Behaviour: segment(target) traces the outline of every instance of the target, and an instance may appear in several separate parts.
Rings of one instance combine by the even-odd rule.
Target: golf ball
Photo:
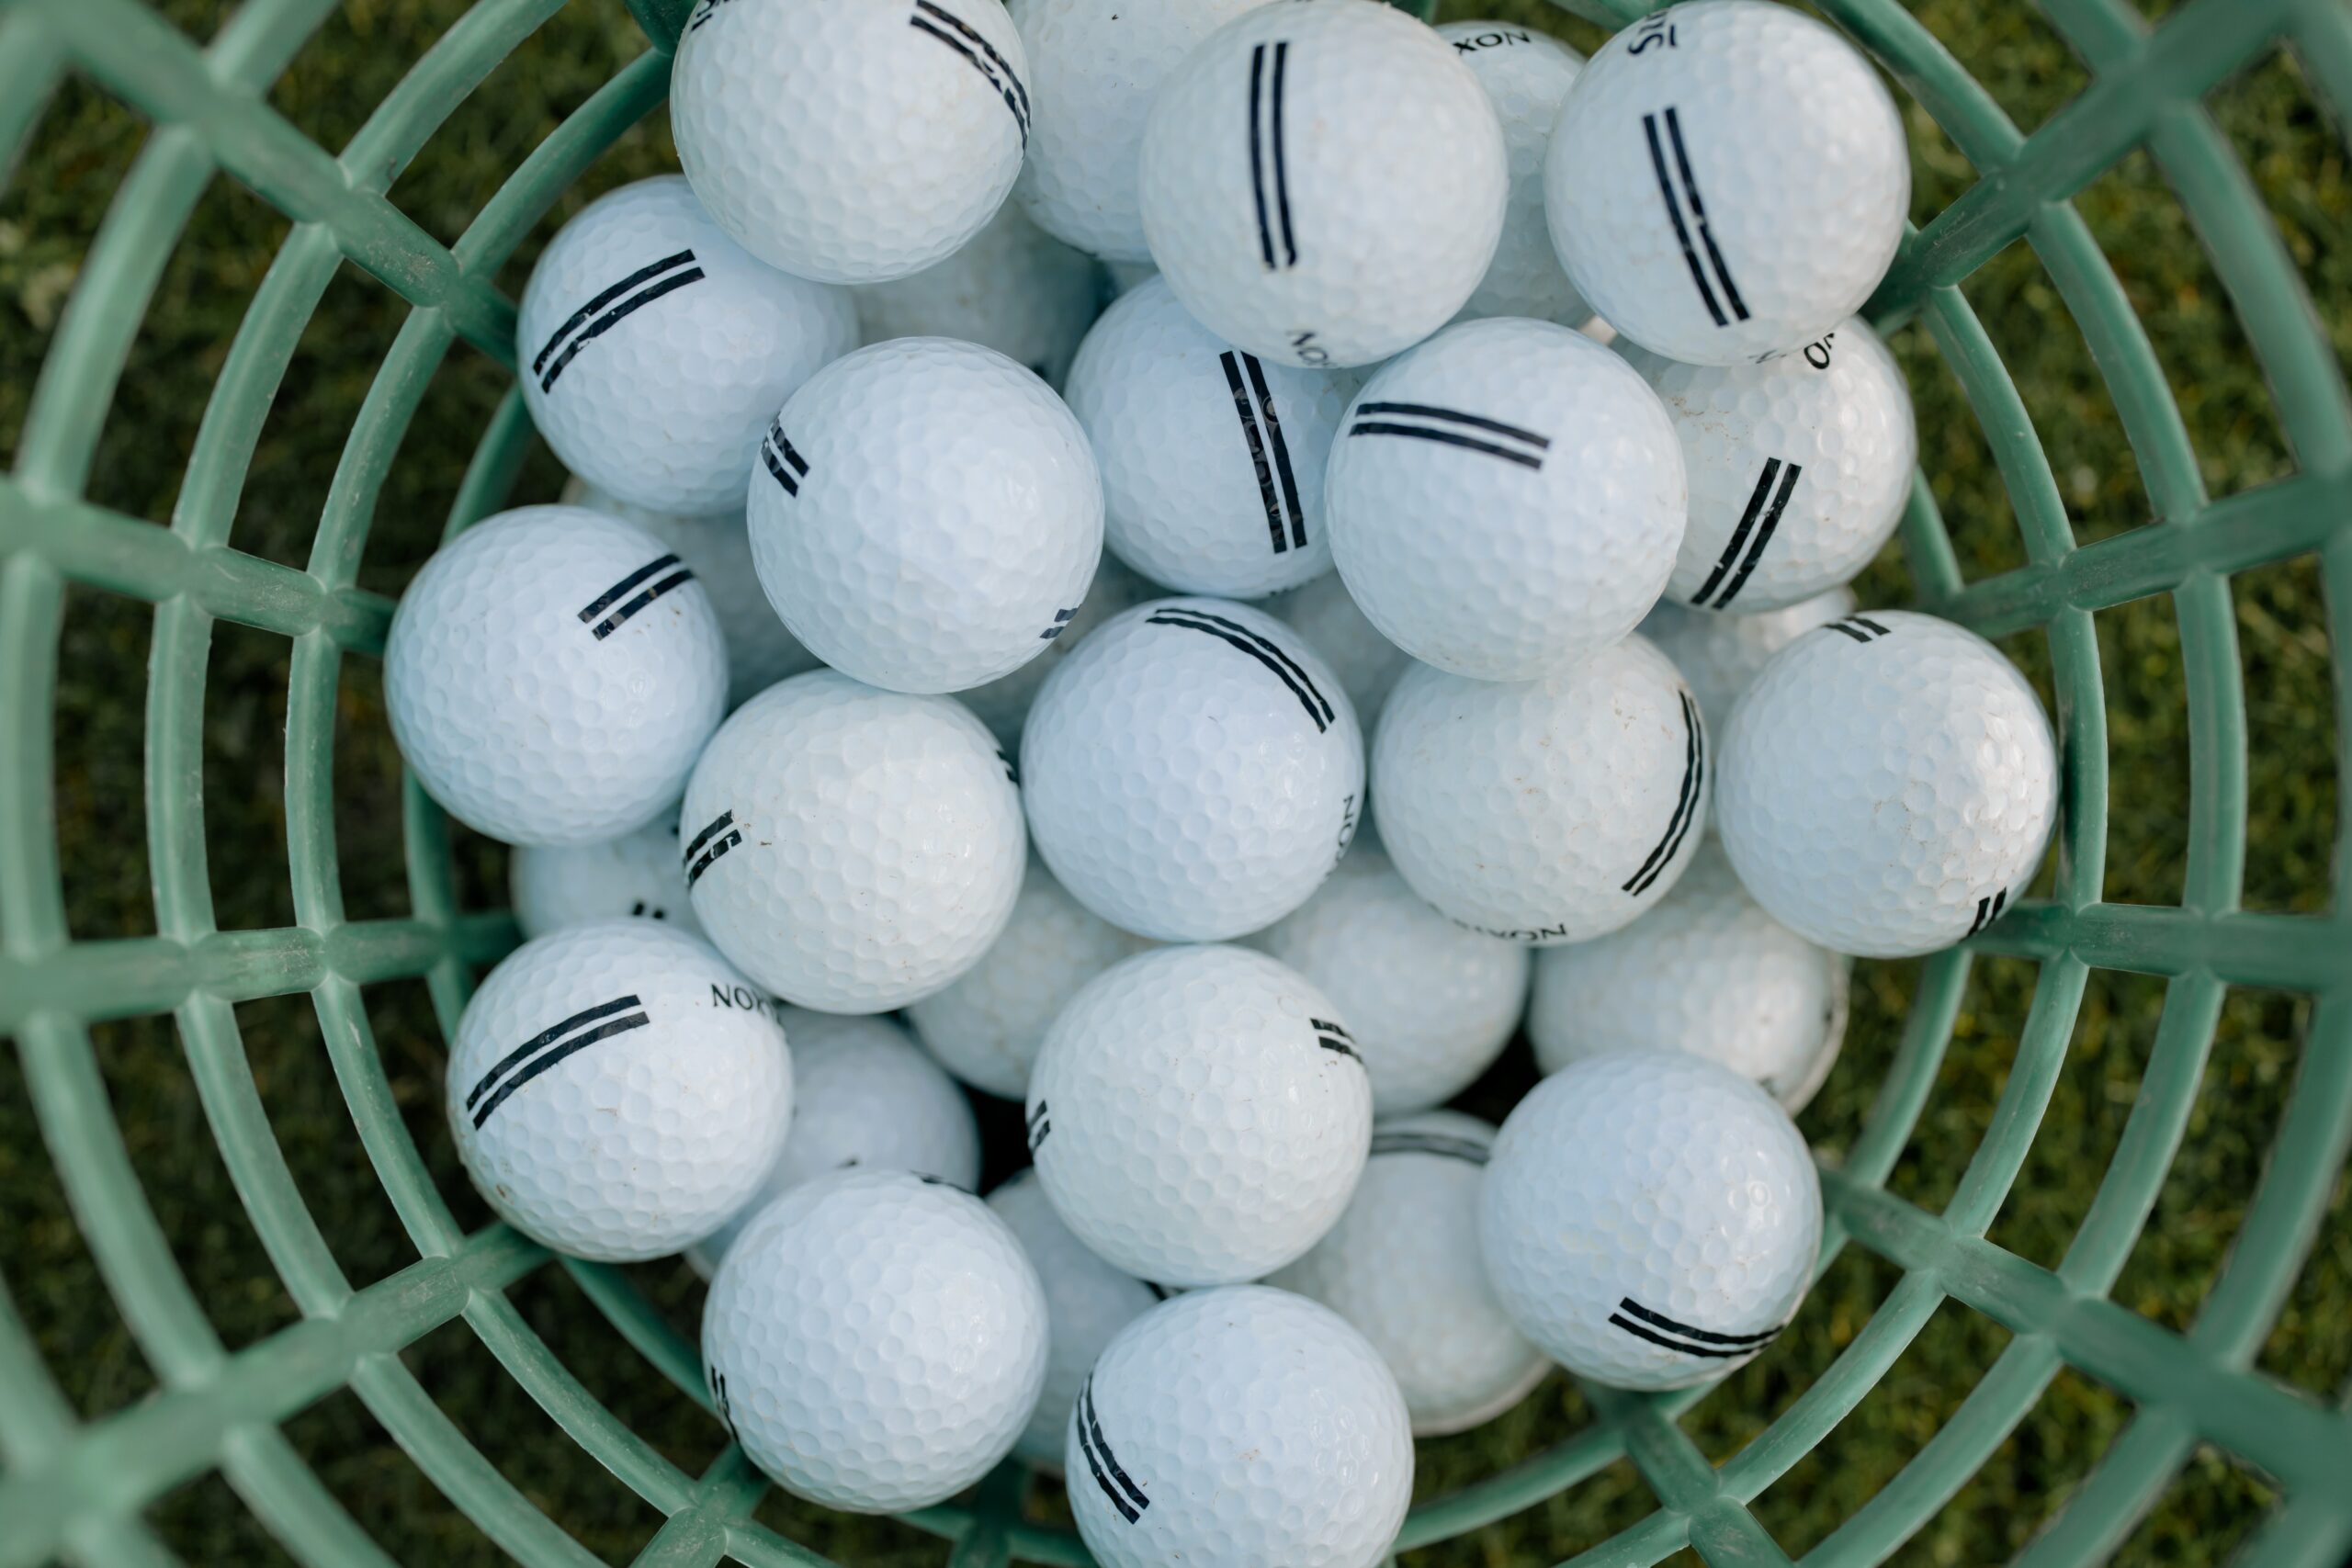
[[[1041,230],[1009,202],[977,236],[945,259],[906,277],[854,289],[865,344],[905,337],[942,337],[978,344],[1020,363],[1058,389],[1105,291],[1097,264]]]
[[[1662,600],[1637,629],[1674,663],[1692,690],[1710,734],[1721,737],[1734,703],[1774,654],[1802,634],[1852,614],[1858,605],[1851,591],[1841,586],[1782,609],[1734,615],[1690,610]]]
[[[1490,20],[1464,20],[1436,29],[1477,78],[1496,109],[1506,141],[1510,185],[1506,216],[1495,256],[1461,314],[1468,318],[1528,317],[1577,327],[1593,313],[1566,275],[1553,246],[1545,211],[1544,169],[1557,112],[1584,63],[1580,55],[1555,39],[1520,25]]]
[[[557,848],[517,845],[510,853],[510,898],[518,925],[526,940],[571,926],[617,919],[635,918],[663,921],[691,935],[700,935],[684,881],[674,818],[664,817],[628,835],[601,843]]]

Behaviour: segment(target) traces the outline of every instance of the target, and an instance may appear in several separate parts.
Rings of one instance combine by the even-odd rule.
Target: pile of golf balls
[[[1838,1062],[1853,959],[1917,955],[1978,936],[2030,894],[2055,826],[2060,757],[2041,697],[2001,651],[1964,627],[1855,595],[1916,492],[1919,446],[1901,363],[1861,314],[1904,230],[1911,164],[1894,101],[1851,42],[1778,0],[1693,0],[1627,28],[1588,60],[1525,26],[1468,19],[1436,30],[1376,0],[695,0],[675,50],[670,112],[682,169],[588,204],[546,245],[516,316],[526,407],[574,487],[464,529],[421,570],[390,622],[385,677],[392,728],[417,782],[458,824],[507,843],[522,945],[481,981],[448,1053],[447,1114],[457,1154],[499,1220],[581,1259],[685,1258],[709,1280],[702,1338],[710,1406],[749,1459],[801,1498],[861,1512],[934,1506],[1012,1458],[1062,1480],[1088,1552],[1110,1568],[1368,1568],[1389,1558],[1413,1490],[1414,1438],[1472,1427],[1570,1376],[1633,1391],[1685,1388],[1761,1355],[1803,1307],[1826,1221],[1799,1112]]]

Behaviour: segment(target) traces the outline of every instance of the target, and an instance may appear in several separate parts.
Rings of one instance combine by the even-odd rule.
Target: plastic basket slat
[[[1627,1453],[1659,1502],[1661,1510],[1680,1523],[1692,1545],[1709,1563],[1784,1567],[1790,1560],[1718,1472],[1655,1399],[1586,1384],[1585,1394],[1600,1416],[1623,1433]]]

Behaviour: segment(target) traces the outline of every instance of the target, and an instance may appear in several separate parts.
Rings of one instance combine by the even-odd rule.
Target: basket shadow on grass
[[[2079,203],[2156,342],[2214,494],[2265,483],[2290,466],[2267,392],[2178,208],[2143,155],[2089,186]],[[2335,801],[2324,605],[2310,561],[2249,572],[2234,587],[2252,740],[2247,904],[2308,910],[2323,900]],[[153,930],[139,807],[148,611],[79,591],[69,596],[57,707],[59,829],[77,936]],[[225,182],[206,197],[172,262],[100,445],[94,497],[136,515],[164,518],[220,355],[285,225]],[[2298,998],[2233,994],[2179,1159],[2118,1283],[2117,1299],[2176,1327],[2189,1321],[2224,1254],[2290,1078],[2307,1010]],[[287,1321],[288,1304],[212,1157],[169,1023],[141,1020],[100,1032],[106,1085],[178,1255],[225,1342],[244,1344]],[[39,367],[90,234],[142,132],[131,115],[73,84],[54,101],[0,209],[0,455],[12,456]],[[0,1202],[15,1216],[4,1262],[16,1304],[75,1406],[89,1416],[122,1406],[153,1385],[77,1232],[43,1156],[16,1055],[0,1052]],[[2135,903],[2177,900],[2188,803],[2178,630],[2158,600],[2098,616],[2113,792],[2105,897]],[[2028,400],[2079,540],[2143,525],[2147,505],[2111,402],[2034,257],[2013,245],[1966,285]],[[269,559],[301,562],[350,418],[401,312],[384,289],[346,271],[330,288],[274,409],[236,517],[234,543]],[[450,239],[526,149],[640,46],[618,6],[571,7],[515,54],[398,181],[393,195],[435,234]],[[284,921],[285,817],[277,795],[287,649],[271,637],[216,634],[205,689],[206,829],[225,928]],[[1836,1433],[1759,1501],[1758,1516],[1792,1552],[1822,1540],[1949,1418],[2002,1337],[1975,1314],[1948,1305]],[[1993,1237],[2038,1262],[2052,1262],[2085,1212],[2133,1090],[2158,987],[2118,976],[2094,985],[2045,1122]],[[305,1003],[241,1008],[242,1037],[300,1188],[356,1283],[384,1277],[414,1258],[351,1136]],[[650,1533],[650,1513],[543,1417],[460,1325],[405,1352],[447,1410],[533,1499],[602,1557],[623,1561]],[[2278,57],[2217,93],[2213,103],[2320,299],[2352,299],[2352,182],[2292,63]],[[2012,1437],[1897,1560],[1984,1562],[2009,1554],[2128,1414],[2112,1393],[2062,1373]],[[491,1562],[498,1550],[435,1493],[347,1392],[290,1421],[289,1436],[369,1532],[401,1561]],[[2034,978],[2030,964],[1979,964],[1938,1088],[1890,1185],[1933,1208],[1980,1139],[2006,1077]],[[508,383],[493,365],[461,347],[445,364],[385,491],[362,583],[392,592],[430,549],[476,434]],[[334,15],[273,92],[272,104],[332,148],[460,9],[456,0],[365,0]],[[1774,1352],[1696,1404],[1682,1425],[1712,1460],[1736,1453],[1853,1338],[1895,1275],[1849,1248]],[[1922,329],[1894,336],[1920,408],[1924,464],[1971,581],[2021,560],[2009,502],[1967,409]],[[373,670],[348,662],[338,706],[338,842],[356,916],[404,912],[395,773]],[[619,1343],[559,1269],[514,1292],[518,1309],[650,1442],[691,1471],[711,1450],[711,1423]],[[1624,1463],[1479,1536],[1406,1554],[1411,1568],[1548,1562],[1598,1541],[1655,1506]],[[2352,1371],[2336,1324],[2352,1294],[2352,1208],[2341,1181],[2318,1250],[2262,1357],[2265,1371],[2325,1396]],[[2124,1561],[2219,1562],[2270,1498],[2257,1477],[2201,1455],[2127,1545]],[[1917,9],[2029,127],[2064,93],[2065,53],[2041,28],[1951,0]],[[479,1218],[438,1132],[439,1039],[421,985],[370,991],[379,1047],[416,1143],[459,1213]],[[1846,1057],[1804,1124],[1826,1151],[1851,1145],[1898,1038],[1915,965],[1862,964]],[[1571,1384],[1558,1378],[1497,1424],[1422,1448],[1422,1494],[1445,1490],[1552,1446],[1590,1419]],[[159,1530],[192,1562],[283,1560],[218,1479],[191,1483],[151,1510]],[[891,1523],[833,1518],[772,1496],[760,1517],[845,1563],[936,1562],[939,1544]],[[625,137],[501,275],[513,293],[553,227],[599,190],[673,166],[659,113]],[[1972,177],[1941,134],[1912,107],[1919,218],[1934,213]],[[502,898],[502,852],[460,833],[460,886],[469,905]],[[691,1330],[701,1292],[682,1269],[633,1271],[674,1325]],[[1532,1073],[1521,1046],[1468,1097],[1473,1108],[1498,1116]],[[1538,3],[1444,6],[1549,28],[1589,48],[1597,34]],[[1893,552],[1860,585],[1866,604],[1909,597]],[[535,452],[515,499],[553,499],[561,475]],[[209,0],[180,0],[164,10],[200,37],[223,12]],[[2039,635],[2007,644],[2047,691]],[[2352,346],[2352,312],[2334,312],[2338,355]],[[1066,1517],[1050,1484],[1034,1511]]]

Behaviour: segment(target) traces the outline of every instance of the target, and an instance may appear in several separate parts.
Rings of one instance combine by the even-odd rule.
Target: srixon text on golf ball
[[[1370,0],[699,0],[677,44],[669,107],[682,173],[609,190],[551,236],[522,298],[515,344],[528,413],[574,483],[462,531],[417,574],[390,626],[388,708],[409,768],[449,818],[507,844],[523,942],[475,990],[448,1057],[448,1136],[488,1203],[537,1242],[598,1262],[680,1257],[709,1279],[701,1344],[712,1406],[750,1459],[799,1497],[849,1511],[927,1507],[1012,1457],[1062,1477],[1088,1550],[1109,1567],[1367,1568],[1388,1560],[1412,1491],[1416,1438],[1491,1421],[1555,1373],[1638,1392],[1686,1388],[1761,1356],[1803,1307],[1824,1230],[1819,1184],[1795,1115],[1836,1068],[1853,958],[1917,956],[1981,934],[2026,897],[2054,829],[2059,760],[2041,697],[1996,649],[1962,626],[1855,596],[1913,493],[1919,446],[1902,368],[1861,312],[1894,254],[1909,200],[1909,149],[1877,72],[1838,31],[1773,0],[1695,0],[1623,30],[1589,60],[1524,26],[1471,19],[1436,29]],[[1538,1073],[1489,1070],[1523,1037]]]

